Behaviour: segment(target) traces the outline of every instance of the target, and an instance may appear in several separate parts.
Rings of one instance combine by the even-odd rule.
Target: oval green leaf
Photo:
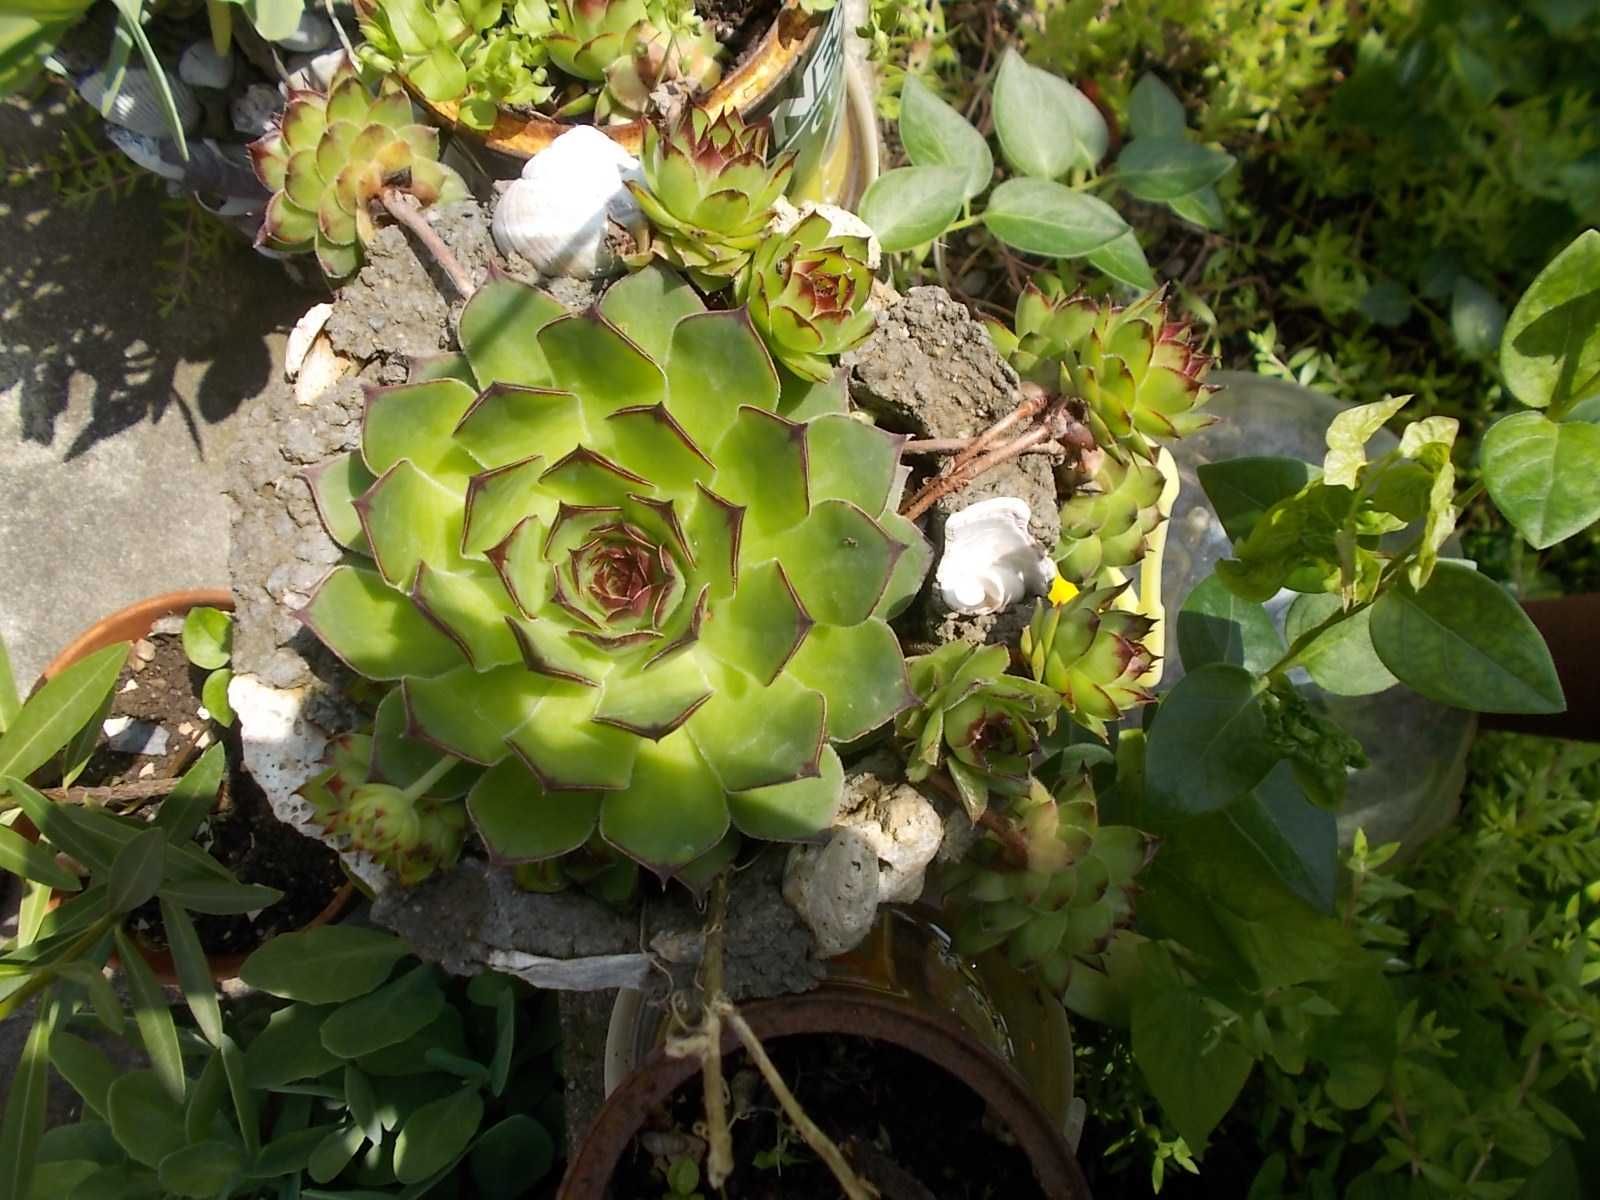
[[[1130,231],[1126,223],[1108,204],[1094,197],[1043,179],[1010,179],[995,189],[983,217],[985,225],[1001,240],[1019,250],[1054,257],[1078,257],[1092,253]]]
[[[1582,422],[1557,423],[1538,412],[1520,412],[1501,419],[1486,433],[1482,445],[1483,478],[1493,502],[1529,543],[1540,550],[1554,545],[1600,520],[1600,426]]]
[[[353,1059],[401,1042],[422,1030],[436,1018],[446,1003],[432,964],[421,964],[393,982],[369,994],[351,1001],[333,1013],[322,1023],[321,1038],[325,1049],[343,1059]]]
[[[231,656],[233,625],[231,614],[213,607],[197,606],[187,612],[182,629],[182,643],[185,654],[191,663],[207,671],[217,670],[227,664]]]
[[[912,164],[919,166],[943,166],[957,168],[963,172],[963,199],[970,199],[983,191],[992,179],[994,166],[992,154],[984,136],[952,106],[939,97],[915,75],[907,74],[901,94],[900,139]]]
[[[1112,279],[1141,291],[1155,290],[1157,281],[1135,233],[1131,229],[1086,256],[1087,261]]]
[[[406,1120],[397,1138],[394,1159],[394,1169],[397,1180],[405,1184],[415,1184],[446,1168],[464,1152],[477,1131],[483,1115],[483,1101],[477,1087],[467,1087],[451,1096],[423,1105]]]
[[[244,1158],[236,1146],[217,1140],[206,1140],[183,1147],[162,1158],[158,1170],[160,1185],[169,1193],[181,1197],[205,1200],[228,1194],[232,1185],[243,1172]]]
[[[965,197],[966,170],[951,166],[915,166],[890,170],[874,181],[863,197],[859,207],[860,216],[872,228],[885,252],[894,252],[925,244],[942,235],[959,213]]]
[[[993,100],[994,123],[1005,159],[1019,172],[1037,179],[1056,179],[1075,166],[1093,168],[1105,154],[1109,134],[1100,112],[1077,87],[1048,71],[1028,65],[1014,49],[1007,49],[996,77]]]
[[[1399,680],[1431,700],[1472,711],[1538,714],[1563,712],[1566,702],[1551,656],[1535,626],[1510,594],[1493,581],[1464,565],[1442,561],[1420,593],[1401,586],[1382,595],[1374,606],[1371,627],[1372,642],[1380,659]]]
[[[1600,231],[1586,230],[1544,268],[1515,307],[1503,333],[1500,362],[1508,386],[1519,401],[1532,408],[1554,407],[1558,414],[1600,389]]]
[[[1286,647],[1272,619],[1261,604],[1244,601],[1235,595],[1214,575],[1208,577],[1189,593],[1177,618],[1177,634],[1180,653],[1185,671],[1189,673],[1212,663],[1223,663],[1242,667],[1251,672],[1263,672],[1282,655]]]
[[[1215,662],[1185,675],[1162,702],[1149,734],[1146,758],[1147,798],[1151,811],[1180,817],[1222,809],[1252,792],[1282,756],[1269,740],[1254,675],[1238,666]]]
[[[248,985],[284,998],[314,1004],[336,1003],[366,994],[385,981],[395,963],[407,953],[403,941],[371,929],[339,925],[280,935],[253,953],[244,963],[239,976]]]
[[[1378,657],[1372,643],[1370,627],[1372,610],[1369,606],[1332,625],[1298,653],[1296,663],[1306,669],[1318,686],[1333,694],[1351,696],[1375,694],[1394,686],[1398,681]],[[1297,597],[1286,615],[1285,635],[1291,644],[1333,616],[1343,606],[1339,596],[1332,594],[1308,594]]]
[[[1183,198],[1214,184],[1233,167],[1235,159],[1225,152],[1177,137],[1140,138],[1129,143],[1118,157],[1115,178],[1132,194],[1142,199],[1159,202],[1167,202]]]
[[[556,1151],[554,1141],[542,1125],[530,1116],[519,1114],[508,1117],[485,1132],[472,1149],[469,1159],[469,1167],[479,1194],[486,1200],[513,1200],[549,1173],[554,1164]]]
[[[1139,139],[1182,136],[1187,126],[1187,117],[1182,103],[1165,82],[1155,75],[1147,73],[1139,78],[1129,97],[1128,106],[1129,127],[1134,138]]]

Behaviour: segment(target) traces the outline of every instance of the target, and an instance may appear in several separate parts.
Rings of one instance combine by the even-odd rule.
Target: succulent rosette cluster
[[[1060,536],[1054,555],[1060,575],[1075,584],[1088,585],[1100,580],[1108,569],[1129,567],[1144,557],[1148,537],[1163,521],[1159,503],[1167,481],[1158,465],[1133,457],[1121,462],[1110,455],[1100,455],[1095,469],[1060,510]]]
[[[369,398],[360,449],[317,471],[312,488],[330,533],[357,557],[334,568],[303,611],[303,620],[352,668],[371,679],[397,682],[408,736],[482,769],[465,804],[490,853],[503,862],[537,862],[584,846],[594,834],[660,874],[678,873],[737,832],[772,840],[812,836],[831,821],[842,793],[842,767],[832,744],[864,736],[915,702],[898,641],[887,622],[916,592],[932,554],[919,531],[890,508],[900,440],[851,414],[842,379],[786,387],[744,310],[708,312],[688,282],[657,264],[614,284],[595,310],[572,314],[545,293],[502,279],[476,292],[459,319],[461,353]]]
[[[974,820],[990,805],[991,794],[1022,795],[1029,790],[1031,769],[1039,747],[1038,727],[1050,728],[1062,700],[1053,689],[1028,679],[1006,674],[1011,658],[1005,646],[974,646],[965,642],[953,642],[909,661],[911,684],[921,703],[898,716],[895,733],[908,747],[907,778],[917,783],[943,765]]]
[[[1060,604],[1038,601],[1032,619],[1021,638],[1021,653],[1035,679],[1059,693],[1063,708],[1074,721],[1103,738],[1106,724],[1156,697],[1141,681],[1156,659],[1146,642],[1154,624],[1150,618],[1115,606],[1127,584],[1079,592]]]
[[[598,97],[589,92],[561,108],[561,116],[572,116],[593,106],[598,120],[629,121],[642,116],[654,88],[678,80],[693,94],[713,87],[721,77],[719,58],[721,47],[689,4],[671,4],[664,0],[555,0],[552,29],[544,41],[551,59],[560,69],[582,81],[605,84]]]
[[[326,92],[294,91],[278,123],[250,146],[255,173],[273,193],[266,207],[258,243],[285,252],[314,251],[324,273],[334,279],[349,276],[361,265],[361,246],[371,240],[375,230],[372,207],[386,188],[407,193],[424,205],[465,199],[469,193],[457,172],[439,162],[439,131],[413,122],[411,102],[398,83],[386,78],[376,96],[364,87],[348,60],[337,69]]]
[[[776,358],[802,379],[823,380],[833,370],[831,358],[855,346],[871,332],[875,317],[867,305],[872,285],[869,236],[837,230],[827,215],[814,211],[786,233],[767,236],[739,281],[738,294]]]
[[[990,837],[982,840],[967,859],[947,871],[945,905],[957,914],[954,936],[957,948],[973,955],[1003,945],[1013,966],[1035,970],[1046,985],[1059,994],[1068,988],[1075,965],[1103,953],[1118,930],[1132,923],[1136,876],[1153,859],[1158,841],[1132,826],[1101,826],[1093,788],[1086,776],[1078,776],[1055,798],[1038,782],[1012,813],[1026,851],[1026,863],[1008,859],[1009,849]]]
[[[781,154],[769,164],[770,121],[747,122],[731,107],[715,116],[690,106],[668,127],[645,126],[640,161],[644,182],[629,185],[653,230],[649,250],[688,273],[698,286],[709,292],[725,287],[745,268],[764,236],[778,198],[784,194],[794,169],[794,153]]]
[[[1171,320],[1161,292],[1150,293],[1124,308],[1083,294],[1069,295],[1057,279],[1047,276],[1039,283],[1029,283],[1018,301],[1013,330],[990,321],[991,337],[1019,374],[1056,393],[1079,396],[1087,403],[1089,422],[1100,446],[1116,454],[1122,445],[1148,460],[1155,457],[1153,439],[1187,436],[1212,423],[1213,418],[1200,410],[1213,390],[1202,382],[1213,361],[1195,345],[1189,325]]]

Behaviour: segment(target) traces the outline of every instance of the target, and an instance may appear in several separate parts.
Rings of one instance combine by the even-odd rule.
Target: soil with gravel
[[[115,750],[102,741],[75,782],[76,786],[108,786],[178,777],[214,737],[210,721],[200,716],[200,691],[207,673],[193,666],[186,658],[178,634],[157,634],[135,643],[113,689],[113,700],[106,719],[124,718],[164,729],[168,741],[165,751],[158,756]]]
[[[1026,1200],[1044,1197],[1028,1159],[1008,1132],[989,1115],[981,1097],[937,1065],[910,1050],[872,1039],[847,1036],[792,1036],[767,1040],[764,1048],[805,1111],[845,1152],[854,1167],[887,1200],[972,1200],[995,1197]],[[838,1200],[840,1185],[785,1118],[775,1097],[742,1052],[723,1060],[732,1100],[733,1173],[720,1195],[732,1200]],[[704,1090],[697,1074],[651,1114],[647,1128],[622,1157],[609,1194],[621,1200],[666,1194],[665,1170],[671,1159],[647,1147],[671,1147],[697,1156],[705,1145],[693,1131],[704,1119]]]

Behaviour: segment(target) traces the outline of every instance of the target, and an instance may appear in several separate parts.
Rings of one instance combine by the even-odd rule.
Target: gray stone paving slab
[[[64,149],[67,125],[85,118],[57,103],[44,112],[0,104],[5,173],[0,175],[0,635],[10,650],[19,684],[25,687],[58,648],[98,618],[141,597],[178,588],[227,585],[228,516],[220,492],[236,412],[280,370],[284,334],[314,297],[291,284],[278,265],[255,255],[241,237],[218,272],[205,278],[193,305],[162,318],[150,288],[168,251],[160,242],[165,212],[158,185],[140,184],[128,195],[69,208],[41,160]]]

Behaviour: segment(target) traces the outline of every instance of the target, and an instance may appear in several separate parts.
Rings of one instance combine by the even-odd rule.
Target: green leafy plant
[[[705,1200],[704,1194],[699,1190],[700,1178],[699,1166],[693,1158],[685,1157],[678,1157],[671,1160],[666,1171],[667,1190],[664,1194],[663,1200]]]
[[[832,358],[858,344],[873,330],[874,316],[867,306],[872,284],[867,238],[856,234],[836,231],[827,215],[814,213],[801,219],[791,231],[769,234],[738,281],[737,296],[748,305],[750,318],[776,359],[798,377],[821,383],[833,372]]]
[[[197,606],[186,613],[182,633],[182,643],[186,657],[194,665],[207,673],[201,692],[201,702],[213,720],[225,727],[232,724],[234,717],[228,698],[228,688],[233,675],[230,665],[233,633],[233,618],[230,612],[205,606]]]
[[[830,743],[864,736],[913,702],[898,641],[886,622],[915,594],[931,554],[919,531],[888,506],[899,452],[894,438],[849,414],[842,377],[814,385],[779,373],[743,310],[708,312],[687,282],[656,265],[613,285],[593,313],[570,314],[546,294],[503,280],[478,290],[460,319],[462,354],[419,381],[372,394],[361,449],[318,472],[313,488],[331,534],[372,563],[335,567],[302,614],[311,628],[354,669],[374,680],[396,680],[404,730],[417,742],[451,758],[481,770],[467,793],[466,808],[493,856],[512,863],[548,859],[584,846],[594,834],[663,875],[684,871],[731,833],[784,840],[812,835],[832,818],[842,790],[842,766]]]
[[[1231,155],[1188,138],[1182,109],[1160,83],[1152,79],[1138,109],[1136,137],[1121,148],[1112,172],[1098,174],[1111,144],[1106,118],[1083,92],[1055,74],[1029,64],[1013,49],[1006,50],[993,81],[992,114],[1002,157],[1015,174],[994,187],[980,213],[972,212],[972,203],[988,190],[996,168],[987,139],[957,110],[914,76],[906,78],[900,98],[899,136],[912,165],[891,170],[874,182],[861,201],[861,211],[887,251],[904,251],[929,244],[949,232],[980,224],[1002,243],[1024,253],[1062,259],[1082,259],[1111,278],[1143,291],[1155,287],[1155,279],[1138,239],[1126,221],[1093,191],[1111,184],[1139,199],[1170,204],[1185,218],[1207,224],[1220,223],[1214,185],[1234,166]]]
[[[337,280],[355,272],[362,262],[362,246],[375,235],[373,207],[394,205],[402,193],[425,205],[465,198],[466,186],[454,170],[438,162],[439,138],[437,129],[413,123],[410,101],[397,83],[386,79],[377,97],[367,90],[348,61],[335,74],[326,93],[300,92],[292,99],[276,125],[250,147],[255,173],[273,194],[266,207],[257,242],[280,251],[314,251],[324,273]]]
[[[215,1026],[179,1027],[172,1049],[182,1070],[172,1079],[152,1070],[118,1071],[95,1045],[70,1033],[71,1009],[60,1010],[54,1063],[85,1101],[85,1118],[38,1137],[33,1196],[109,1187],[184,1197],[246,1197],[280,1189],[311,1195],[420,1195],[452,1176],[467,1196],[508,1199],[529,1193],[554,1167],[561,1116],[561,1094],[549,1056],[560,1035],[553,999],[499,974],[445,981],[436,967],[408,958],[404,943],[371,929],[331,926],[279,937],[250,956],[242,977],[274,1000],[234,1009]]]

